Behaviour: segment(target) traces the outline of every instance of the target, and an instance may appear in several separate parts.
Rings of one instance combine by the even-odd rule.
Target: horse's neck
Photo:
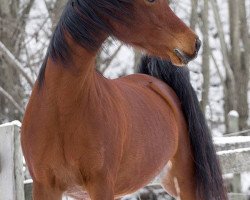
[[[71,48],[75,50],[72,54],[71,60],[67,66],[63,66],[60,62],[53,62],[49,57],[47,64],[46,73],[45,75],[46,79],[45,84],[47,96],[49,97],[48,101],[54,102],[58,108],[62,113],[66,113],[74,110],[77,106],[78,102],[81,102],[83,104],[89,100],[89,96],[96,86],[96,81],[100,81],[100,79],[97,80],[96,76],[95,65],[95,53],[89,53],[89,52],[76,46]]]

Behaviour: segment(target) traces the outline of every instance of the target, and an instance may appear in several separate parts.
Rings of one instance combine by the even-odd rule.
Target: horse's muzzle
[[[174,51],[176,55],[183,63],[183,64],[187,64],[192,60],[196,58],[200,49],[201,45],[201,42],[197,37],[195,47],[195,51],[193,55],[191,56],[186,54],[186,53],[179,49],[178,48],[174,49]]]

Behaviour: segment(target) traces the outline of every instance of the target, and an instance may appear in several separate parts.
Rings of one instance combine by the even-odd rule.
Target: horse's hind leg
[[[53,189],[49,187],[42,185],[38,183],[34,182],[33,185],[33,200],[61,200],[62,196],[62,192],[58,190]]]
[[[163,172],[162,181],[162,185],[167,192],[179,200],[196,200],[196,186],[195,173],[194,164],[191,152],[192,152],[191,149],[188,138],[184,139],[183,137],[179,143],[180,144],[177,151],[176,155],[170,160],[166,168],[165,172]]]

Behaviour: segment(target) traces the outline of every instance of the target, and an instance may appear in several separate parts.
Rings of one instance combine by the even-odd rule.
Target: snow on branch
[[[0,94],[1,94],[12,103],[21,114],[24,114],[24,110],[14,99],[9,93],[0,86]]]
[[[8,63],[9,64],[16,69],[19,73],[23,75],[23,76],[26,80],[30,86],[31,87],[33,87],[34,82],[32,80],[23,69],[23,66],[22,65],[8,49],[0,40],[0,56],[3,56]]]

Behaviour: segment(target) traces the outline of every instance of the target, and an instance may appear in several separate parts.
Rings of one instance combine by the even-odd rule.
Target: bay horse
[[[21,140],[23,152],[30,172],[33,179],[33,200],[59,200],[65,194],[79,200],[84,199],[86,191],[92,200],[113,200],[133,192],[149,183],[156,176],[160,173],[162,185],[169,194],[182,200],[223,200],[227,199],[223,186],[223,182],[220,168],[212,142],[211,136],[199,106],[197,98],[188,78],[187,69],[179,67],[186,65],[190,60],[195,58],[200,47],[200,40],[171,10],[166,0],[69,0],[51,39],[47,54],[32,92],[25,114],[21,131]],[[127,76],[113,80],[106,79],[95,70],[95,59],[103,43],[110,36],[115,37],[125,43],[140,49],[155,57],[144,57],[138,74]]]

